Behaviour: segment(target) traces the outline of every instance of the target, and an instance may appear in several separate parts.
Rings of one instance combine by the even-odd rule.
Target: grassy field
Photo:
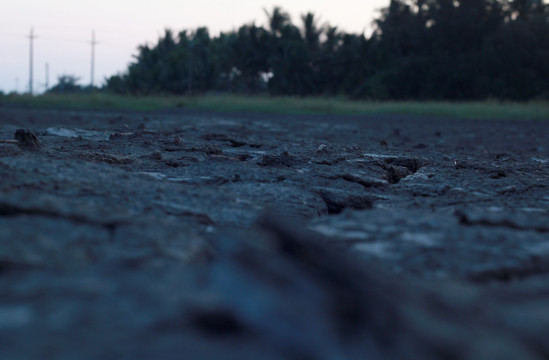
[[[549,120],[549,102],[545,101],[520,103],[488,101],[482,102],[387,102],[359,101],[336,98],[314,98],[214,95],[209,95],[192,97],[162,96],[132,97],[100,93],[93,94],[57,95],[52,94],[36,96],[6,96],[0,97],[0,104],[37,108],[56,109],[101,110],[130,110],[145,111],[184,108],[191,109],[236,112],[255,112],[285,114],[341,114],[366,115],[385,114],[488,119],[542,119]]]

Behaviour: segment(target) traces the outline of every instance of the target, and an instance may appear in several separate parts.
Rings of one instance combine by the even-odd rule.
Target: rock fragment
[[[15,131],[14,140],[0,140],[0,143],[16,144],[21,148],[25,150],[34,151],[38,151],[41,149],[41,145],[38,139],[34,133],[30,130],[24,129],[19,129]]]
[[[348,208],[356,210],[360,210],[371,209],[373,205],[373,201],[370,196],[364,195],[355,195],[341,192],[331,191],[326,189],[322,189],[318,191],[318,193],[326,204],[329,214],[337,214],[341,213],[344,209]]]

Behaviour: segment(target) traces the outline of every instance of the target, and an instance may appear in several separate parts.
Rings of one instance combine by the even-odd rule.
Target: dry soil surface
[[[404,117],[290,116],[179,111],[150,113],[45,111],[0,107],[0,139],[11,140],[18,129],[30,129],[42,146],[37,150],[8,143],[0,143],[0,354],[2,359],[494,359],[549,359],[549,121],[489,121]]]

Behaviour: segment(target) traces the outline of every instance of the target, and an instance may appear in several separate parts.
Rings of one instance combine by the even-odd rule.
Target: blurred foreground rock
[[[518,308],[506,305],[498,298],[510,294],[481,290],[477,287],[461,283],[442,282],[428,285],[405,277],[396,277],[366,264],[328,244],[328,240],[293,224],[279,220],[281,216],[268,216],[259,221],[262,229],[250,236],[224,238],[212,267],[212,279],[208,289],[220,300],[213,307],[202,309],[200,326],[207,332],[217,333],[219,324],[230,319],[231,331],[249,336],[251,341],[261,341],[265,351],[287,359],[527,359],[549,359],[549,344],[542,332],[524,332],[524,326],[537,325],[549,332],[549,317],[526,316],[515,323],[513,314]],[[544,296],[539,296],[537,305],[540,310],[545,311]],[[534,307],[537,299],[529,299]]]

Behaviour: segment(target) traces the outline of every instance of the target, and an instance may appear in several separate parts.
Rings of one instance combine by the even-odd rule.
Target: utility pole
[[[96,42],[95,33],[94,29],[93,31],[92,29],[91,51],[91,68],[90,83],[90,87],[93,88],[94,82],[94,76],[95,58],[95,47],[98,42]]]
[[[45,68],[45,91],[47,92],[49,88],[49,65],[46,61]]]
[[[193,38],[189,43],[189,50],[188,71],[188,81],[187,85],[188,87],[187,91],[188,95],[192,95],[193,87],[193,64],[194,58],[193,60],[194,54],[194,47],[195,43]]]
[[[36,37],[34,34],[34,30],[32,27],[29,35],[30,45],[30,50],[29,59],[30,57],[29,64],[29,94],[32,95],[33,93],[33,44],[34,40]]]

